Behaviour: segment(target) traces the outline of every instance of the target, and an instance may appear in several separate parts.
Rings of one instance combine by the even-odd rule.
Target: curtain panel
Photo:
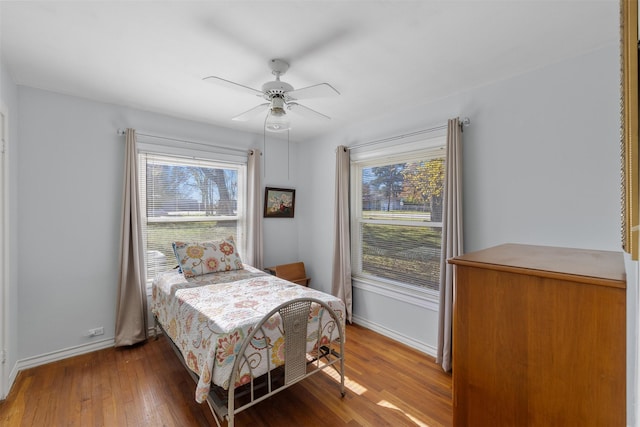
[[[125,139],[125,159],[121,233],[121,241],[119,275],[118,294],[116,310],[115,345],[120,346],[132,345],[147,339],[148,332],[147,319],[147,308],[146,277],[142,234],[141,207],[138,188],[138,182],[136,134],[134,129],[127,129]]]
[[[438,344],[436,361],[446,372],[452,369],[452,339],[453,283],[453,266],[446,261],[451,258],[463,254],[462,188],[462,133],[459,118],[448,120],[445,167],[445,174],[443,208],[442,245],[440,267],[440,286],[439,309]]]
[[[336,152],[335,198],[334,235],[334,253],[332,271],[332,294],[342,300],[345,304],[348,323],[352,323],[352,292],[351,269],[351,257],[349,219],[349,185],[350,159],[349,150],[344,146],[338,146]]]
[[[247,264],[251,265],[259,269],[264,267],[262,219],[262,199],[261,195],[262,183],[260,168],[260,163],[261,151],[254,149],[249,151],[247,172],[248,176],[247,201],[247,237],[246,241],[247,247],[245,256]]]

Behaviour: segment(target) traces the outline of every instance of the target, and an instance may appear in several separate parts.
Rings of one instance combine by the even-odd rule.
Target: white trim
[[[352,162],[366,162],[371,160],[373,164],[377,164],[379,159],[395,158],[396,156],[406,157],[407,153],[411,153],[415,152],[420,153],[429,152],[435,149],[439,151],[446,145],[446,126],[444,129],[431,135],[415,135],[405,139],[390,141],[378,146],[363,146],[356,148],[350,148],[350,158]]]
[[[10,392],[13,385],[14,384],[17,377],[19,370],[18,372],[17,362],[13,367],[9,375],[9,381],[7,389],[7,397]]]
[[[247,160],[245,156],[244,162],[228,162],[222,161],[210,153],[209,157],[199,157],[195,159],[184,158],[180,156],[162,151],[148,151],[141,148],[142,144],[138,143],[137,161],[139,166],[138,173],[138,182],[141,210],[141,219],[145,231],[148,223],[208,222],[236,221],[236,242],[239,253],[244,253],[247,246],[246,237],[247,176]],[[177,216],[169,218],[147,218],[147,188],[146,167],[148,163],[164,165],[178,164],[188,166],[202,166],[220,168],[228,170],[235,170],[237,174],[236,215],[232,216],[196,216],[192,215],[183,217]],[[143,231],[145,267],[148,261],[147,248],[148,235]],[[151,283],[154,277],[146,277],[147,286]],[[171,259],[172,253],[167,253],[167,259]],[[154,149],[158,147],[150,146],[146,148]]]
[[[81,355],[113,347],[116,344],[114,338],[109,338],[87,344],[80,345],[32,357],[18,361],[13,367],[9,376],[9,384],[13,385],[19,372],[27,369]],[[157,335],[154,327],[148,327],[148,333],[149,339],[153,339],[162,334],[161,328],[157,331]],[[11,389],[10,386],[7,391],[7,396]]]
[[[361,224],[383,224],[403,226],[412,226],[424,228],[442,228],[442,222],[420,222],[409,219],[402,220],[395,218],[384,219],[379,216],[373,219],[364,218],[362,207],[363,191],[363,169],[378,166],[394,164],[398,162],[417,161],[428,159],[444,158],[446,154],[443,151],[446,144],[446,133],[426,138],[418,136],[400,145],[387,145],[377,148],[364,147],[362,152],[351,153],[350,206],[351,210],[350,227],[351,246],[352,250],[351,257],[351,265],[352,273],[360,279],[378,287],[386,286],[389,290],[403,292],[402,287],[394,285],[383,280],[371,281],[362,277],[362,247]],[[419,298],[423,298],[421,294],[412,294]]]
[[[0,102],[0,119],[1,123],[0,128],[0,172],[2,175],[0,179],[1,188],[0,189],[0,243],[2,246],[0,248],[0,308],[3,310],[0,318],[0,355],[2,355],[0,362],[0,400],[7,396],[13,382],[8,374],[7,366],[9,355],[8,347],[9,333],[9,312],[8,289],[10,281],[9,272],[9,238],[8,207],[9,201],[8,196],[9,192],[8,181],[8,146],[9,140],[8,125],[8,108],[4,103]]]
[[[139,153],[159,154],[172,156],[176,156],[194,159],[213,160],[220,163],[247,164],[248,158],[248,151],[244,154],[235,154],[224,151],[227,150],[237,151],[237,149],[230,148],[226,149],[222,147],[213,147],[210,149],[195,149],[182,145],[174,143],[168,145],[153,143],[144,137],[137,134],[137,147]]]
[[[629,254],[624,253],[625,269],[627,274],[626,303],[626,310],[627,316],[626,323],[627,355],[626,353],[627,381],[626,389],[627,395],[627,426],[638,426],[638,405],[639,399],[638,386],[639,382],[638,378],[640,370],[640,340],[637,333],[640,329],[640,317],[639,313],[640,305],[640,291],[638,288],[640,281],[640,263],[632,260]]]
[[[405,289],[401,287],[387,284],[379,284],[372,281],[366,281],[358,277],[352,277],[352,287],[373,293],[402,302],[430,310],[437,313],[439,310],[439,300],[436,296],[432,297],[424,292],[420,292],[409,289]]]
[[[113,347],[115,343],[114,338],[108,338],[99,341],[95,341],[91,343],[70,347],[36,356],[34,356],[24,359],[18,361],[16,365],[18,371],[20,371],[53,362],[84,354],[108,348]]]
[[[20,360],[16,364],[11,373],[14,380],[18,373],[23,370],[46,364],[97,351],[113,347],[115,346],[115,342],[114,338],[107,338],[98,341],[71,347]],[[156,331],[153,326],[148,328],[148,335],[149,339],[153,339],[156,335]],[[162,334],[160,329],[158,335]]]
[[[435,358],[438,350],[435,347],[425,344],[405,335],[381,325],[358,316],[354,314],[353,317],[353,322],[356,324],[364,327],[408,346],[419,351]]]

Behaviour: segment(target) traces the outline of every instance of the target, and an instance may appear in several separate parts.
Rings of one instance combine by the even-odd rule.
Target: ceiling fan
[[[289,67],[288,63],[280,59],[273,59],[268,62],[276,80],[263,83],[261,90],[256,89],[215,76],[210,76],[203,79],[235,88],[263,98],[269,102],[261,104],[231,119],[238,121],[245,121],[268,110],[267,116],[265,120],[265,129],[274,132],[286,131],[292,127],[287,115],[287,111],[293,111],[302,115],[313,118],[330,119],[328,116],[296,102],[298,100],[322,97],[336,96],[340,94],[334,87],[327,83],[322,83],[298,89],[294,89],[292,85],[280,80],[281,76],[285,74]]]

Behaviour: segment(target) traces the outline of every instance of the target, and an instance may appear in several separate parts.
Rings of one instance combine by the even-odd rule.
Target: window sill
[[[354,276],[352,280],[353,287],[368,292],[375,293],[382,296],[428,309],[435,312],[439,312],[439,295],[435,292],[415,289],[379,282],[366,277]]]

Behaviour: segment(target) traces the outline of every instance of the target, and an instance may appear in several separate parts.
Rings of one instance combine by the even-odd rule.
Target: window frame
[[[235,169],[237,173],[237,215],[205,216],[186,216],[173,219],[165,218],[147,218],[146,177],[146,168],[139,167],[137,178],[140,198],[141,221],[144,228],[147,223],[164,223],[223,221],[236,221],[236,243],[239,253],[243,254],[246,247],[247,207],[247,169],[248,157],[220,152],[214,150],[210,151],[188,149],[172,146],[163,146],[139,141],[136,159],[138,166],[141,162],[140,155],[146,155],[160,158],[165,157],[175,159],[175,164],[182,164],[186,166],[196,166],[199,162],[203,162],[210,166],[215,166],[227,169]],[[143,235],[144,261],[147,267],[147,236],[145,231]],[[149,289],[155,277],[146,277],[147,288]]]
[[[371,147],[365,147],[351,150],[350,210],[352,280],[354,287],[366,290],[381,295],[437,311],[439,303],[439,291],[395,281],[372,275],[362,273],[362,255],[360,227],[364,223],[373,223],[442,228],[442,222],[416,222],[410,221],[367,219],[362,218],[362,170],[367,168],[424,159],[445,157],[446,133],[441,132],[427,136],[423,135],[408,140]]]

